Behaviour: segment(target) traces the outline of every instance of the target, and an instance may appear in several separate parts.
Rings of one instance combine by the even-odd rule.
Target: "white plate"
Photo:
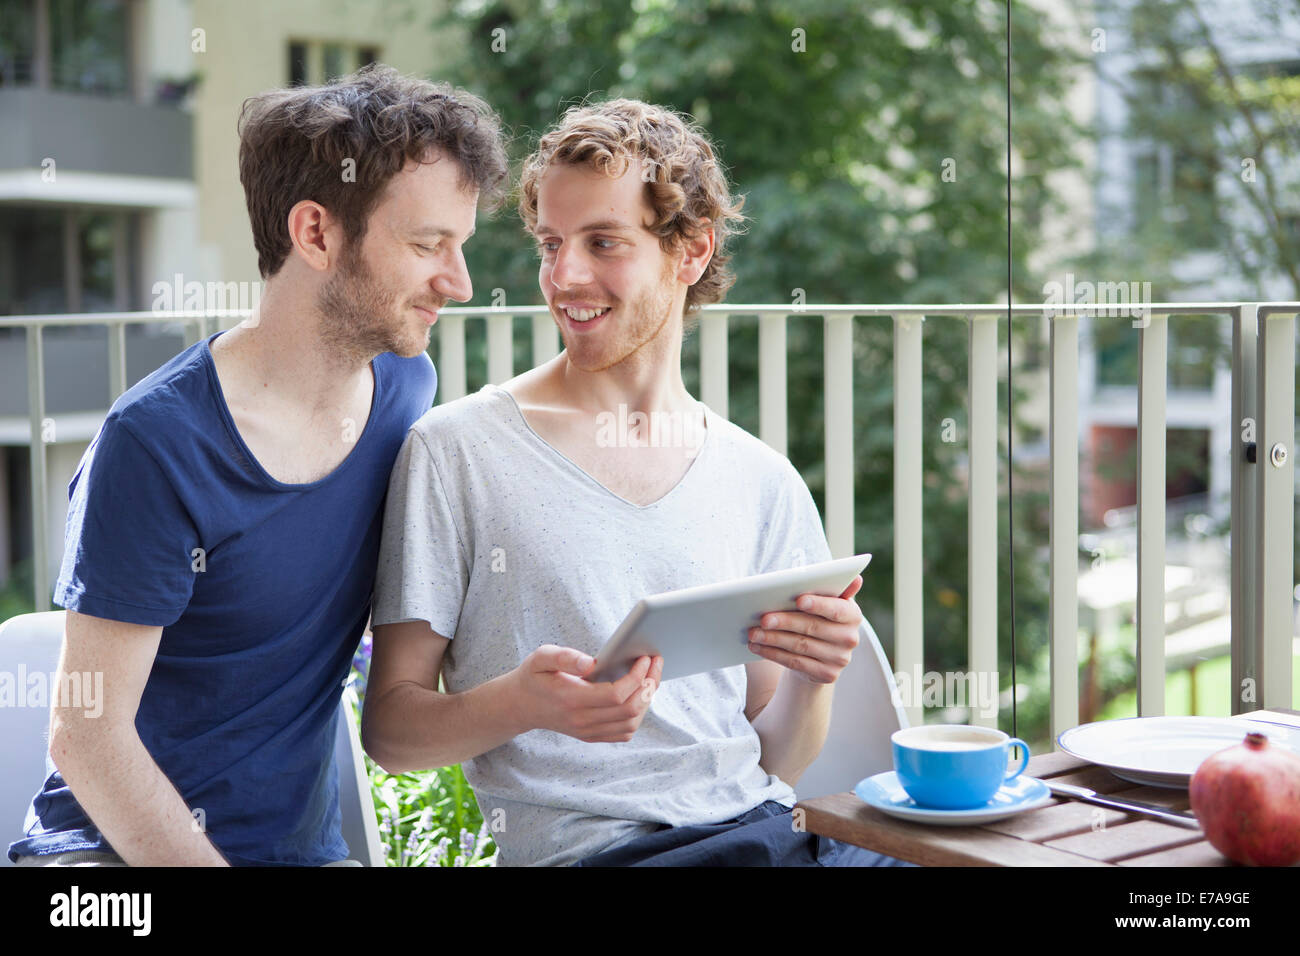
[[[1057,740],[1060,749],[1077,757],[1105,767],[1123,779],[1137,784],[1173,788],[1188,788],[1191,778],[1202,761],[1214,753],[1242,743],[1250,731],[1264,732],[1272,746],[1279,746],[1300,754],[1300,729],[1282,725],[1238,718],[1179,716],[1162,716],[1107,720],[1082,725],[1061,733]]]
[[[1047,786],[1039,779],[1022,775],[1005,784],[986,805],[972,809],[958,810],[942,810],[919,807],[906,792],[892,770],[861,780],[854,789],[855,794],[867,804],[888,815],[913,822],[950,826],[970,826],[993,822],[1051,802],[1052,796]]]

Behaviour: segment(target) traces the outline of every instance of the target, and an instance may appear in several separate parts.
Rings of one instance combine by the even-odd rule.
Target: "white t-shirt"
[[[374,625],[421,619],[448,639],[442,674],[448,693],[464,692],[517,667],[527,655],[545,643],[574,647],[593,657],[639,599],[645,595],[827,560],[830,555],[816,506],[799,474],[783,455],[705,408],[705,441],[680,483],[655,503],[638,507],[611,492],[532,431],[510,393],[490,385],[478,393],[432,409],[411,427],[390,479],[372,618]],[[745,715],[746,671],[743,665],[662,683],[632,741],[591,744],[547,729],[526,732],[462,765],[506,865],[567,865],[659,828],[726,821],[770,799],[792,807],[794,789],[759,766],[760,741]]]

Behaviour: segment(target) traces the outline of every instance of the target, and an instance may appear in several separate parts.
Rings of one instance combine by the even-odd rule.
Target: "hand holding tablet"
[[[835,683],[851,661],[853,653],[861,641],[861,626],[865,617],[853,599],[861,589],[864,579],[857,575],[838,597],[806,594],[797,599],[798,610],[764,613],[759,625],[749,629],[749,649],[766,660],[792,671],[793,675],[814,686]]]
[[[763,659],[749,650],[749,630],[759,625],[763,616],[772,612],[797,611],[796,599],[806,593],[838,598],[867,566],[872,555],[862,555],[649,596],[639,601],[597,655],[595,669],[586,677],[590,681],[614,681],[626,674],[637,659],[643,656],[663,656],[663,681]]]

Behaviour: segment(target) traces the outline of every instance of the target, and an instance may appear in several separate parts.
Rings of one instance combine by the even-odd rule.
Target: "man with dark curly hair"
[[[431,406],[437,378],[425,350],[439,308],[472,295],[461,247],[473,232],[479,200],[493,194],[508,172],[497,119],[480,99],[450,88],[375,67],[323,87],[276,90],[246,101],[240,123],[240,171],[265,290],[252,320],[199,342],[136,384],[115,402],[71,484],[65,555],[53,598],[68,611],[59,673],[101,672],[106,695],[100,715],[58,705],[53,708],[47,778],[9,855],[22,865],[325,865],[344,861],[334,748],[340,691],[369,613],[387,479],[407,429]]]
[[[670,110],[634,101],[618,100],[571,110],[541,141],[522,172],[520,211],[541,256],[538,282],[566,346],[558,357],[504,384],[434,409],[414,425],[393,469],[376,590],[373,653],[362,733],[370,754],[391,773],[461,763],[506,865],[880,865],[897,861],[802,832],[791,819],[795,783],[824,745],[835,682],[860,641],[859,578],[838,598],[805,596],[798,611],[769,614],[750,635],[753,663],[660,683],[663,661],[644,657],[618,682],[589,683],[594,654],[638,600],[649,594],[830,559],[829,549],[809,490],[786,458],[692,399],[681,380],[680,355],[686,314],[721,298],[732,282],[725,247],[740,210],[706,136]]]

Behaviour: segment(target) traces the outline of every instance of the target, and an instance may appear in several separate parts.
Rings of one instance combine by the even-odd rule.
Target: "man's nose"
[[[569,248],[567,244],[561,244],[552,264],[550,280],[559,290],[589,284],[592,278],[589,263],[580,248]]]
[[[441,296],[459,302],[467,302],[473,297],[472,283],[462,251],[457,250],[450,268],[440,273],[434,282],[434,287]]]

